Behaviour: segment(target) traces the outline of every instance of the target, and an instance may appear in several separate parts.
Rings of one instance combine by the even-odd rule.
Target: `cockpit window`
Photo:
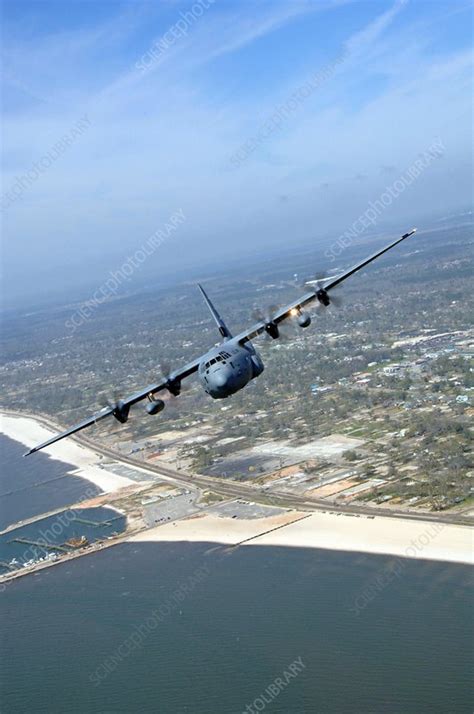
[[[216,357],[205,363],[204,367],[205,369],[209,369],[209,367],[219,362],[225,362],[226,359],[230,358],[230,354],[226,352],[220,352]]]

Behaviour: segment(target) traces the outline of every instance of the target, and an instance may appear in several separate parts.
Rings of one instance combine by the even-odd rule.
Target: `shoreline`
[[[222,517],[212,513],[212,507],[197,514],[147,529],[122,535],[120,541],[138,542],[142,541],[157,542],[209,542],[234,547],[238,545],[259,545],[325,549],[340,551],[382,554],[400,557],[472,564],[474,551],[472,526],[468,525],[413,518],[369,513],[333,512],[329,502],[325,508],[306,509],[286,507],[284,512],[277,515],[251,519]],[[136,481],[110,473],[99,467],[102,457],[93,447],[80,444],[73,440],[66,440],[46,448],[45,453],[77,468],[67,473],[92,482],[106,493],[112,493],[126,486],[137,485]],[[29,447],[48,438],[54,430],[45,426],[33,417],[0,412],[0,433]],[[256,490],[249,498],[258,502],[260,493]],[[146,466],[137,463],[136,468],[146,470]],[[212,483],[205,487],[212,490]],[[121,459],[117,453],[117,463]],[[228,500],[237,500],[235,496]]]
[[[52,458],[75,467],[65,474],[86,480],[94,484],[105,493],[111,493],[136,482],[126,477],[116,475],[100,467],[101,457],[90,448],[81,445],[70,439],[64,440],[45,448],[43,452]],[[5,412],[0,412],[0,434],[20,443],[29,448],[50,438],[55,432],[41,424],[32,417],[22,416],[14,416]]]
[[[474,561],[473,530],[470,526],[397,519],[386,517],[327,513],[319,511],[309,512],[293,511],[281,515],[251,520],[224,518],[209,514],[200,514],[175,522],[152,528],[129,537],[131,542],[211,542],[232,547],[241,546],[269,546],[319,549],[384,555],[410,559],[432,560],[473,565]]]

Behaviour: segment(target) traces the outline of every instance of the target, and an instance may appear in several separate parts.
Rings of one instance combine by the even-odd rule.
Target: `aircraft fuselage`
[[[215,399],[227,398],[241,389],[250,381],[263,372],[264,366],[261,357],[250,342],[242,346],[231,339],[211,349],[204,357],[199,367],[198,373],[199,379],[205,391]]]
[[[73,435],[107,417],[113,417],[122,424],[128,421],[130,407],[147,399],[146,410],[149,415],[159,414],[165,407],[165,401],[156,396],[166,390],[176,397],[180,394],[182,380],[197,373],[202,387],[213,399],[223,399],[237,392],[263,372],[264,366],[261,358],[251,342],[253,338],[265,333],[273,339],[279,338],[279,324],[287,319],[295,319],[300,328],[306,328],[311,324],[311,318],[305,310],[308,304],[316,302],[325,307],[335,300],[327,294],[344,281],[412,235],[417,229],[413,229],[367,258],[353,266],[341,274],[325,279],[316,281],[316,287],[282,308],[272,309],[249,328],[244,330],[234,337],[201,285],[197,285],[218,328],[222,342],[209,350],[204,356],[199,356],[181,368],[170,372],[157,383],[150,384],[125,398],[117,400],[77,424],[30,449],[25,455],[31,454],[50,446],[60,440]]]

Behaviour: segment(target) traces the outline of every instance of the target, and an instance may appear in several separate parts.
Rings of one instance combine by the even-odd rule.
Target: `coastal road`
[[[103,445],[82,436],[69,437],[99,454],[119,462],[154,473],[173,481],[178,485],[193,489],[197,487],[205,490],[209,490],[225,497],[258,502],[264,504],[300,510],[322,511],[356,516],[393,518],[471,526],[474,520],[462,514],[436,513],[425,512],[421,513],[396,509],[381,508],[374,506],[330,503],[322,499],[312,498],[273,491],[263,491],[259,486],[238,482],[233,482],[220,478],[186,473],[167,466],[151,464],[129,456],[125,456]],[[10,415],[34,419],[49,429],[59,431],[63,428],[46,417],[7,410]]]
[[[398,510],[389,510],[371,506],[329,503],[321,499],[311,498],[273,491],[264,491],[257,486],[228,481],[220,478],[186,473],[167,466],[146,463],[137,459],[119,454],[113,450],[83,437],[76,437],[76,440],[96,452],[109,458],[150,471],[174,481],[178,485],[194,488],[198,487],[204,490],[210,490],[225,497],[258,502],[264,504],[299,510],[314,510],[357,516],[386,517],[472,526],[473,520],[460,514],[420,513]]]

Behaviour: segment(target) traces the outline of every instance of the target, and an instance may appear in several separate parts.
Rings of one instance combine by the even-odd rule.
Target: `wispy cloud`
[[[429,207],[435,191],[446,205],[453,205],[468,194],[467,163],[470,148],[469,95],[473,50],[453,35],[443,44],[444,24],[456,22],[451,5],[407,2],[281,2],[223,3],[216,1],[150,72],[137,72],[136,61],[188,7],[185,2],[150,5],[111,6],[100,21],[58,31],[26,31],[17,19],[9,21],[5,53],[3,186],[10,186],[36,159],[57,142],[78,117],[87,113],[92,126],[9,211],[4,227],[8,237],[5,255],[23,273],[40,265],[46,252],[53,265],[82,252],[95,264],[98,257],[113,254],[113,262],[138,248],[142,239],[164,221],[177,204],[188,218],[180,235],[180,254],[197,259],[212,245],[213,256],[265,242],[287,241],[288,230],[305,240],[313,225],[336,236],[388,182],[380,167],[402,167],[440,135],[446,148],[444,159],[397,201],[397,210],[409,213]],[[238,172],[228,170],[228,156],[254,133],[277,106],[343,51],[345,59],[282,126],[255,149]],[[173,265],[175,254],[160,255],[161,264]],[[102,265],[93,279],[98,280],[107,266]],[[446,170],[456,181],[444,178]]]
[[[398,14],[408,2],[408,0],[398,0],[387,10],[379,15],[362,29],[355,33],[346,43],[346,47],[348,51],[355,54],[364,49],[380,37],[381,34],[386,31]]]

